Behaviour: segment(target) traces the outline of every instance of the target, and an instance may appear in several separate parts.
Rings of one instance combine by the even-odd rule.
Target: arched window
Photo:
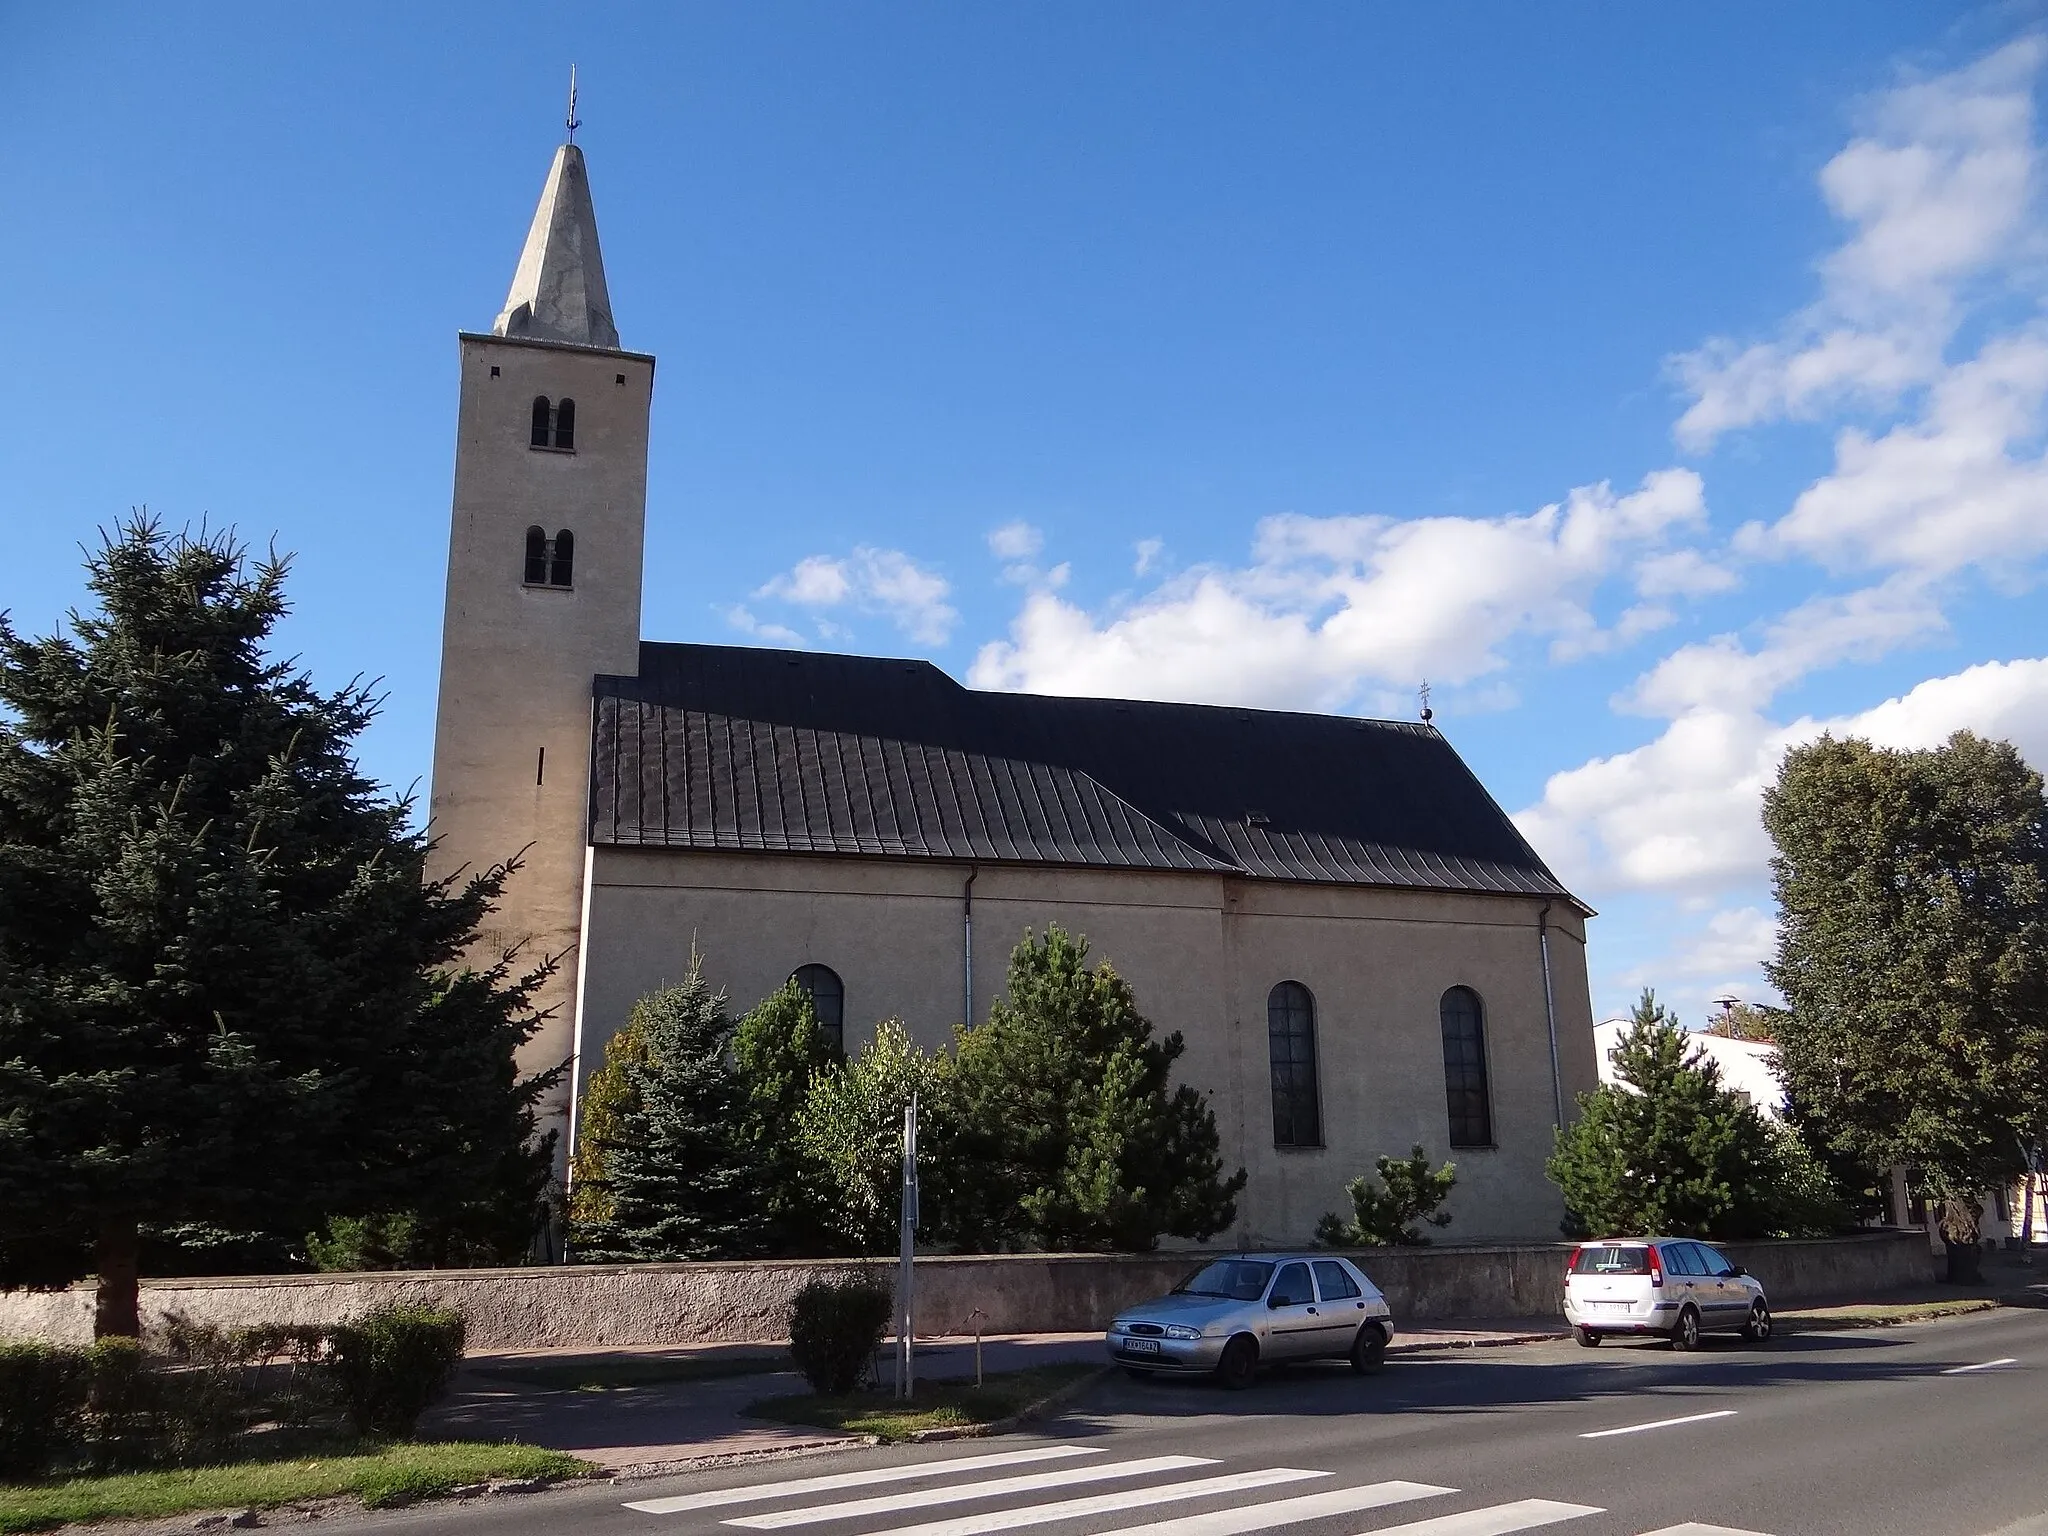
[[[564,398],[556,405],[553,446],[561,450],[574,450],[575,403],[572,399]]]
[[[551,446],[552,414],[548,397],[536,396],[532,404],[530,446],[543,448]]]
[[[544,585],[548,582],[549,552],[547,536],[542,528],[534,525],[527,530],[525,544],[524,581],[526,585]]]
[[[563,529],[553,539],[548,585],[567,589],[573,585],[573,564],[574,542],[571,530]]]
[[[1317,1074],[1314,1001],[1308,989],[1299,982],[1285,981],[1273,987],[1268,1000],[1269,1044],[1275,1146],[1314,1147],[1322,1145]]]
[[[1452,1147],[1484,1147],[1493,1145],[1482,1005],[1475,991],[1458,985],[1443,993],[1440,1009],[1450,1140]]]
[[[810,998],[813,1009],[835,1053],[844,1057],[844,990],[840,977],[828,967],[820,964],[807,964],[797,969],[791,979]]]

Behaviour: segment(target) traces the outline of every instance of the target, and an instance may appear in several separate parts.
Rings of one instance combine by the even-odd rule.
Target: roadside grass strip
[[[919,1431],[991,1424],[1017,1416],[1063,1388],[1101,1373],[1100,1365],[1074,1362],[989,1375],[982,1386],[966,1380],[939,1379],[917,1383],[915,1399],[907,1403],[877,1391],[826,1397],[807,1393],[771,1397],[751,1402],[742,1412],[750,1417],[876,1437],[886,1442],[904,1441]]]
[[[974,1536],[1184,1500],[1188,1500],[1331,1476],[1328,1472],[1291,1468],[1271,1468],[1115,1492],[917,1524],[878,1533],[874,1536]]]
[[[1591,1440],[1639,1433],[1737,1416],[1738,1410],[1725,1409],[1666,1419],[1639,1424],[1581,1433],[1578,1438]]]
[[[63,1525],[120,1519],[154,1519],[204,1511],[270,1507],[319,1498],[354,1495],[371,1507],[386,1507],[447,1494],[460,1486],[487,1481],[572,1478],[595,1472],[595,1467],[568,1454],[520,1444],[450,1442],[401,1444],[349,1454],[292,1457],[200,1467],[0,1485],[0,1533],[44,1530]]]
[[[2014,1366],[2019,1363],[2015,1357],[2004,1357],[1994,1360],[1972,1364],[1961,1365],[1945,1369],[1939,1374],[1946,1375],[1955,1375]]]
[[[781,1480],[677,1496],[626,1503],[624,1507],[643,1513],[662,1514],[795,1497],[1043,1461],[1105,1454],[1101,1448],[1059,1445],[935,1460],[852,1472]]]
[[[1053,1488],[1215,1465],[1217,1459],[1183,1455],[1165,1455],[973,1482],[899,1491],[886,1495],[728,1519],[725,1525],[770,1530],[885,1514],[900,1510],[1041,1491]]]

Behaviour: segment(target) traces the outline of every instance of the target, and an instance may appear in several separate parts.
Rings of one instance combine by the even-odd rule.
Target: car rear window
[[[1255,1302],[1263,1296],[1274,1267],[1270,1262],[1227,1259],[1214,1261],[1178,1287],[1180,1293]]]
[[[1346,1271],[1343,1265],[1336,1261],[1325,1260],[1315,1262],[1313,1266],[1320,1296],[1323,1301],[1357,1298],[1362,1294],[1359,1287]]]
[[[1579,1248],[1572,1265],[1573,1274],[1602,1275],[1644,1275],[1649,1273],[1648,1251],[1645,1247],[1613,1245],[1593,1245]]]

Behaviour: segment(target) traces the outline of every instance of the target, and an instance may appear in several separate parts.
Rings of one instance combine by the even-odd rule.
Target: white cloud
[[[1729,591],[1740,585],[1740,578],[1736,573],[1694,549],[1682,548],[1650,556],[1638,562],[1635,569],[1636,589],[1646,598],[1671,596],[1702,597]]]
[[[944,645],[960,615],[947,601],[951,591],[945,579],[899,551],[861,547],[845,558],[813,555],[761,586],[754,595],[812,609],[827,609],[845,606],[887,617],[900,631],[922,644]]]
[[[1755,905],[1717,909],[1702,927],[1680,945],[1669,967],[1672,973],[1685,978],[1706,978],[1736,984],[1745,983],[1752,996],[1761,977],[1761,965],[1774,953],[1778,924],[1775,914]]]
[[[990,549],[998,558],[1009,561],[1024,561],[1034,557],[1043,549],[1044,539],[1042,531],[1030,523],[1019,520],[1004,525],[987,534],[987,542]]]
[[[2042,37],[2030,35],[1963,69],[1888,91],[1871,103],[1866,130],[1822,168],[1819,188],[1832,211],[1852,227],[1848,240],[1821,263],[1821,294],[1772,340],[1743,345],[1724,338],[1672,360],[1673,371],[1693,400],[1675,427],[1680,443],[1702,449],[1730,430],[1783,417],[1806,418],[1841,403],[1884,403],[1939,374],[1957,326],[1962,286],[2014,252],[2026,236],[2034,185],[2032,85],[2048,51]]]
[[[734,604],[722,609],[723,615],[732,627],[746,634],[775,645],[793,648],[804,648],[807,644],[803,636],[784,625],[760,621],[746,606]]]
[[[1370,683],[1407,684],[1424,675],[1455,685],[1502,667],[1501,647],[1519,635],[1559,637],[1584,649],[1602,644],[1590,604],[1595,589],[1630,560],[1705,519],[1701,482],[1690,470],[1655,471],[1633,492],[1618,496],[1605,484],[1583,487],[1532,514],[1494,518],[1270,517],[1258,524],[1250,566],[1191,570],[1114,614],[1098,617],[1046,590],[1029,596],[1005,639],[983,647],[969,675],[977,686],[1059,693],[1132,696],[1314,708],[1341,708]]]
[[[2048,767],[2048,657],[1986,663],[1923,682],[1904,695],[1851,715],[1774,724],[1755,708],[1726,703],[1692,709],[1674,719],[1658,738],[1634,750],[1590,761],[1549,778],[1541,801],[1516,816],[1517,825],[1571,886],[1596,900],[1604,892],[1635,890],[1695,898],[1763,881],[1770,849],[1758,818],[1761,796],[1788,748],[1830,732],[1897,748],[1933,747],[1960,728],[2011,741],[2036,765]]]
[[[1164,541],[1155,537],[1141,540],[1134,546],[1135,554],[1133,574],[1139,577],[1147,575],[1157,563],[1165,548]]]

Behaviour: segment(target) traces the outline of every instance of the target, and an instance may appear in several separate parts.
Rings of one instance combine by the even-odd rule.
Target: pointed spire
[[[581,149],[571,141],[557,148],[504,308],[492,328],[497,335],[562,341],[609,349],[620,347],[605,280],[593,204]]]

